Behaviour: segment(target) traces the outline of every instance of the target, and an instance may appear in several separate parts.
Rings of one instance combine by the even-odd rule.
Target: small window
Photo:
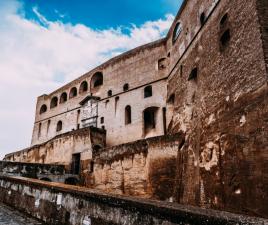
[[[130,107],[129,105],[125,107],[125,123],[126,125],[131,123],[132,122],[131,113],[131,105]]]
[[[205,23],[206,21],[206,16],[204,12],[202,12],[202,14],[200,16],[200,23],[202,27]]]
[[[70,99],[76,97],[77,95],[77,88],[75,87],[73,87],[70,92],[69,97]]]
[[[105,102],[105,108],[106,108],[109,102],[108,98]]]
[[[40,110],[40,114],[42,114],[46,112],[47,110],[47,106],[45,104],[41,106]]]
[[[230,35],[230,31],[228,28],[222,35],[220,39],[220,40],[222,47],[224,47],[229,43],[231,36]]]
[[[152,96],[152,86],[151,85],[144,88],[144,98],[147,98]]]
[[[94,161],[91,161],[90,164],[90,172],[93,173],[94,171]]]
[[[67,101],[67,93],[65,92],[61,94],[60,99],[60,104],[61,104]]]
[[[112,96],[112,90],[109,90],[107,93],[107,94],[109,97]]]
[[[88,91],[88,83],[85,81],[83,81],[80,86],[79,91],[79,93],[83,93]]]
[[[38,139],[41,135],[42,125],[42,123],[39,123],[38,134]]]
[[[221,18],[220,23],[221,26],[225,25],[226,21],[227,23],[228,18],[228,14],[227,13]]]
[[[53,97],[51,101],[50,107],[51,109],[57,107],[58,103],[58,98],[57,97]]]
[[[102,125],[104,122],[104,117],[101,117],[100,122]]]
[[[47,134],[48,134],[51,122],[51,120],[48,120],[47,127]]]
[[[158,60],[158,70],[162,70],[166,68],[167,67],[166,62],[166,58],[162,58]]]
[[[129,89],[129,84],[127,82],[125,85],[124,83],[123,90],[124,91],[128,91]]]
[[[197,68],[194,68],[191,72],[188,78],[188,82],[189,81],[197,78],[198,72]]]
[[[175,95],[173,92],[173,95],[172,93],[168,99],[167,103],[170,104],[174,105],[175,101]]]
[[[116,96],[115,99],[115,115],[117,111],[117,108],[119,100],[119,96]]]
[[[56,131],[58,132],[62,130],[63,125],[62,121],[59,121],[57,124]]]
[[[178,38],[180,34],[182,31],[181,23],[179,22],[178,22],[175,27],[173,34],[173,38],[172,39],[174,44],[175,42]]]

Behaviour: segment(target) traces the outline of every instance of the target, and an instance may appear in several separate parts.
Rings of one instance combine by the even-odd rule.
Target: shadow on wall
[[[160,159],[160,158],[151,162],[149,170],[149,180],[151,187],[152,191],[152,195],[154,199],[165,201],[166,200],[170,201],[174,193],[175,176],[176,172],[176,159],[175,157],[173,158],[166,158]]]

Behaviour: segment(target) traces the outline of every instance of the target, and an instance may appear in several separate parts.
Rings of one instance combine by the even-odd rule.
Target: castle
[[[184,0],[182,5],[166,37],[162,39],[131,50],[108,61],[52,93],[38,97],[31,146],[26,149],[6,155],[5,160],[9,161],[54,164],[64,165],[71,173],[80,175],[84,186],[109,192],[171,201],[198,206],[267,217],[268,213],[268,89],[268,0]]]

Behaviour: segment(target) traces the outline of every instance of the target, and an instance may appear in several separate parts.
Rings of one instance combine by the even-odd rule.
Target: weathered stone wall
[[[266,225],[268,221],[264,219],[247,217],[228,213],[202,209],[174,204],[142,199],[109,195],[98,192],[72,186],[59,184],[52,184],[45,182],[23,178],[13,178],[0,176],[0,201],[43,221],[48,224],[53,225],[69,224],[70,225],[83,225],[87,224],[98,225],[108,224],[113,225],[124,225],[122,224],[135,225],[139,224],[146,225],[173,225],[177,224],[184,225],[192,225],[196,224],[205,225]]]
[[[135,141],[141,139],[155,136],[159,136],[164,134],[163,113],[163,109],[166,105],[166,97],[167,93],[166,86],[167,83],[165,79],[158,82],[151,84],[152,88],[152,96],[144,99],[144,90],[145,86],[135,90],[127,92],[119,96],[120,97],[116,105],[115,101],[115,97],[108,99],[100,101],[98,109],[99,111],[99,121],[100,126],[104,126],[107,131],[107,146],[113,146]],[[145,134],[144,130],[143,113],[144,110],[150,107],[156,107],[157,111],[155,117],[156,126],[149,134]],[[130,125],[125,123],[125,107],[129,105],[131,108],[131,121]],[[104,119],[104,123],[102,125],[100,122],[101,117],[105,118]],[[106,100],[110,100],[107,104]]]
[[[163,200],[169,199],[174,188],[169,188],[175,180],[175,200],[181,203],[268,217],[268,167],[267,147],[268,143],[268,89],[267,85],[268,75],[268,55],[267,14],[268,4],[266,0],[185,0],[166,38],[148,45],[140,47],[111,60],[51,94],[39,97],[37,105],[35,126],[33,134],[33,143],[41,143],[59,134],[75,129],[80,122],[79,113],[79,102],[91,93],[91,89],[39,116],[39,111],[42,104],[49,106],[52,96],[59,96],[64,90],[68,93],[73,86],[79,87],[84,79],[89,83],[94,72],[101,71],[104,75],[104,85],[93,94],[100,97],[99,108],[98,127],[104,126],[107,130],[108,149],[97,156],[93,174],[88,171],[91,155],[87,155],[88,137],[78,134],[76,140],[69,139],[65,141],[64,137],[51,141],[52,147],[44,143],[45,149],[37,147],[36,151],[24,151],[29,159],[40,162],[70,163],[70,154],[65,154],[65,149],[73,153],[85,150],[83,175],[87,185],[109,192],[155,198]],[[165,126],[169,134],[184,133],[186,138],[179,146],[166,144],[156,141],[145,140],[113,147],[111,146],[153,136],[165,134]],[[156,128],[149,136],[144,135],[143,110],[148,107],[158,107]],[[126,105],[132,106],[132,124],[125,124],[124,111]],[[153,86],[153,97],[143,98],[144,87],[149,84]],[[56,122],[63,120],[63,130],[56,133]],[[174,30],[179,22],[181,31],[174,41]],[[160,58],[165,58],[166,68],[160,69],[158,65]],[[13,160],[24,160],[25,154],[15,154]],[[124,83],[129,83],[129,91],[122,91]],[[174,175],[175,155],[177,153],[176,172]],[[107,90],[113,90],[112,96],[107,97]],[[40,136],[38,132],[40,122],[42,123]],[[166,119],[164,115],[166,102],[167,106]],[[172,190],[162,195],[164,189]],[[51,131],[46,128],[49,120]],[[99,121],[104,116],[104,122]],[[79,144],[73,144],[77,139]]]
[[[51,182],[68,183],[72,182],[72,184],[80,184],[80,179],[78,175],[77,175],[66,173],[64,165],[48,164],[30,163],[16,162],[4,161],[0,161],[0,175],[11,176],[24,177],[37,179]]]
[[[83,169],[87,169],[90,161],[92,157],[92,145],[97,144],[102,146],[106,144],[102,143],[98,143],[99,139],[95,134],[95,136],[91,133],[98,133],[105,136],[105,132],[96,128],[85,128],[78,130],[74,131],[60,135],[49,141],[43,144],[34,146],[30,148],[17,152],[9,154],[5,158],[5,160],[10,161],[19,162],[42,163],[49,164],[51,163],[56,164],[65,165],[67,169],[70,169],[73,154],[80,153],[82,163],[86,168],[80,168]],[[105,143],[105,138],[103,140]]]
[[[94,168],[94,172],[90,178],[93,179],[92,188],[106,192],[136,196],[141,196],[147,198],[171,201],[174,193],[174,188],[177,152],[180,145],[184,140],[184,136],[181,132],[180,134],[156,137],[130,143],[109,148],[93,156],[95,164]]]
[[[259,22],[261,27],[260,28],[262,41],[263,43],[263,48],[266,65],[266,67],[267,73],[268,74],[268,3],[266,0],[257,0],[257,6]],[[268,75],[267,74],[267,80],[268,79]]]
[[[98,112],[98,128],[104,126],[111,135],[107,135],[107,144],[112,145],[121,144],[125,142],[133,141],[141,138],[143,134],[142,129],[143,125],[142,120],[142,112],[146,107],[157,106],[164,107],[166,94],[166,82],[162,82],[161,79],[165,78],[166,72],[165,68],[158,69],[158,60],[166,56],[165,49],[165,40],[160,40],[153,43],[143,46],[137,48],[112,59],[96,68],[79,78],[48,95],[43,95],[38,98],[36,108],[36,115],[32,138],[32,145],[40,144],[50,139],[59,134],[65,133],[78,128],[79,124],[81,128],[81,106],[79,103],[87,96],[92,95],[100,97],[100,106]],[[130,127],[125,125],[125,108],[128,104],[132,106],[133,120],[133,127],[136,127],[134,135],[125,135],[123,139],[117,134],[133,131]],[[97,72],[103,72],[103,84],[96,92],[90,88],[90,83],[92,76]],[[68,100],[54,108],[50,109],[50,103],[53,97],[60,99],[61,94],[66,92],[68,96]],[[147,84],[153,85],[153,96],[149,98],[144,99],[144,89]],[[80,86],[85,80],[88,84],[88,90],[84,92],[79,93]],[[69,98],[70,90],[75,86],[78,91],[77,97]],[[154,136],[163,134],[163,128],[160,126],[164,123],[159,123],[159,127],[156,131]],[[63,121],[63,129],[60,131],[56,131],[57,121]],[[47,112],[40,114],[40,107],[45,104],[47,107]],[[122,87],[128,82],[129,89],[125,92]],[[119,97],[117,107],[115,104],[115,97]],[[105,123],[101,125],[100,120],[104,116]],[[112,92],[112,96],[108,96],[107,93],[110,89]]]
[[[257,1],[253,0],[248,1],[244,0],[238,1],[223,0],[215,2],[210,15],[203,26],[196,30],[196,34],[192,36],[191,45],[185,48],[179,55],[168,81],[168,96],[174,95],[175,100],[172,107],[174,111],[169,124],[169,132],[186,131],[186,141],[178,153],[177,172],[177,192],[176,199],[181,203],[232,211],[267,217],[268,186],[267,173],[268,158],[266,153],[268,144],[267,115],[268,110],[267,85],[267,75],[257,9]],[[230,33],[230,40],[223,46],[220,41],[222,33],[228,29]],[[195,1],[187,1],[184,10],[188,7],[199,8],[191,4]],[[171,48],[177,48],[182,40],[178,40],[174,45],[169,41]],[[197,68],[196,77],[191,77],[194,68]],[[179,37],[183,39],[186,34],[185,28]],[[221,24],[222,19],[227,12],[227,19]],[[199,17],[195,12],[196,22]]]
[[[40,174],[41,175],[64,175],[65,173],[65,169],[64,165],[42,164],[25,163],[17,162],[0,161],[0,174],[3,175],[8,175],[21,176],[31,178],[38,178]]]

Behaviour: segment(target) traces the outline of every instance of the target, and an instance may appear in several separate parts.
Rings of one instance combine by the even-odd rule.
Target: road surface
[[[21,213],[7,206],[0,203],[0,225],[43,225],[43,224],[33,219],[28,217]]]

